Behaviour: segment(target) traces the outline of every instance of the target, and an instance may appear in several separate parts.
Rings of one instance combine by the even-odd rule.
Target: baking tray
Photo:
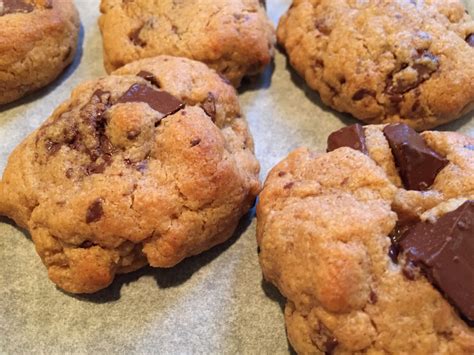
[[[29,235],[5,218],[0,218],[0,353],[220,353],[257,353],[288,354],[291,350],[286,339],[282,308],[284,300],[276,289],[263,281],[258,262],[255,235],[256,222],[253,209],[242,221],[234,237],[224,244],[198,256],[190,258],[171,269],[143,269],[131,274],[118,276],[109,288],[90,296],[71,296],[60,291],[47,277],[47,273],[35,251]],[[275,61],[258,81],[241,89],[240,98],[256,143],[256,153],[262,166],[261,177],[263,181],[270,168],[298,146],[307,146],[315,150],[324,150],[328,133],[356,121],[348,116],[336,113],[321,104],[320,100],[288,66],[285,56],[278,50]],[[8,156],[17,144],[44,121],[61,102],[67,99],[72,89],[83,81],[105,75],[102,59],[102,44],[97,22],[99,14],[99,0],[77,0],[82,22],[80,49],[74,62],[55,83],[33,95],[0,109],[0,173],[4,170]],[[440,128],[446,130],[454,130],[474,135],[474,114],[470,114],[451,124]],[[267,0],[268,13],[275,25],[291,0]],[[469,8],[474,14],[474,0],[466,2]]]

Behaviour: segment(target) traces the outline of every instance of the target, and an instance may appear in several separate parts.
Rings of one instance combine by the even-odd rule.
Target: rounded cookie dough
[[[78,13],[72,0],[2,0],[0,4],[0,104],[5,104],[13,101],[50,83],[72,62],[76,52],[80,24]]]
[[[277,33],[279,43],[285,48],[291,64],[313,90],[318,91],[324,103],[341,112],[346,112],[367,123],[405,123],[418,130],[425,130],[454,120],[474,109],[474,22],[460,0],[440,1],[417,1],[399,0],[381,1],[325,0],[294,0],[288,12],[281,18]]]
[[[103,36],[105,69],[109,72],[137,59],[161,55],[181,56],[204,62],[230,80],[234,86],[238,86],[245,75],[255,75],[263,71],[273,57],[275,37],[273,26],[267,17],[263,2],[258,0],[203,0],[185,1],[163,0],[159,1],[143,0],[124,1],[110,0],[101,0],[101,14],[99,25]]]
[[[298,353],[344,354],[363,353],[472,354],[474,350],[474,330],[466,320],[474,317],[473,297],[474,293],[472,258],[464,265],[463,250],[473,251],[474,173],[474,138],[448,132],[426,132],[419,136],[405,125],[371,126],[348,127],[331,135],[329,141],[329,153],[318,154],[302,148],[293,152],[273,169],[267,179],[257,205],[259,258],[265,279],[275,284],[286,298],[285,319],[289,340]],[[460,254],[441,261],[433,256],[435,266],[458,262],[457,270],[447,268],[437,274],[421,263],[414,263],[411,253],[426,249],[400,249],[408,239],[404,231],[412,232],[415,228],[430,226],[436,228],[456,213],[470,208],[471,213],[457,219],[457,226],[448,228],[465,236],[431,233],[446,241],[448,253],[451,248]],[[405,184],[413,184],[424,189],[409,189]],[[418,161],[418,169],[412,171],[411,162]],[[445,282],[458,284],[454,289]]]
[[[259,165],[254,155],[252,138],[240,108],[235,89],[202,63],[180,58],[162,56],[133,63],[106,77],[80,85],[73,91],[71,98],[58,107],[49,119],[17,147],[10,157],[0,185],[0,214],[8,216],[30,231],[38,253],[47,267],[50,279],[61,288],[71,293],[91,293],[110,285],[115,274],[133,271],[147,264],[156,267],[172,267],[187,257],[198,254],[228,239],[233,233],[240,219],[253,204],[261,186],[258,180]]]

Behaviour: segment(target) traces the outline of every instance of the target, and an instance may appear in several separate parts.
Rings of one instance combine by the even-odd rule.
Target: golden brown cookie
[[[263,2],[258,0],[202,0],[188,1],[162,0],[158,1],[146,0],[120,1],[116,0],[101,0],[101,14],[99,25],[103,36],[105,69],[109,72],[135,60],[163,54],[191,58],[205,63],[226,77],[233,85],[238,86],[244,76],[259,74],[273,58],[274,30],[266,15]]]
[[[371,354],[471,354],[474,350],[474,301],[474,178],[474,138],[448,132],[426,132],[419,136],[405,125],[396,124],[387,126],[351,126],[334,133],[329,138],[329,153],[317,154],[302,148],[295,151],[275,167],[268,176],[257,207],[259,256],[264,277],[276,285],[287,299],[285,318],[289,340],[298,353]]]
[[[216,73],[201,63],[182,58],[161,56],[132,63],[109,76],[82,84],[73,91],[71,98],[58,107],[49,119],[16,148],[10,157],[0,185],[0,214],[8,216],[30,231],[38,253],[46,266],[51,280],[64,290],[75,293],[91,293],[110,285],[116,273],[130,272],[148,264],[155,267],[172,267],[188,256],[197,254],[227,240],[233,233],[240,219],[252,205],[260,188],[258,179],[259,165],[253,153],[253,141],[241,111],[235,90]]]
[[[0,0],[0,104],[9,103],[52,82],[72,62],[76,52],[79,29],[79,16],[72,0]]]
[[[403,122],[418,130],[428,129],[456,119],[474,109],[474,22],[465,10],[461,0],[442,1],[438,0],[423,1],[409,0],[360,1],[350,0],[294,0],[288,12],[281,18],[278,29],[278,41],[286,50],[291,64],[313,90],[318,91],[324,103],[341,112],[346,112],[367,123]]]

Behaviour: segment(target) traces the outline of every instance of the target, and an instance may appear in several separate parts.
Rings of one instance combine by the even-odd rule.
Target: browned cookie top
[[[259,74],[270,61],[273,55],[274,29],[267,17],[262,1],[254,0],[204,0],[186,1],[164,0],[159,1],[145,0],[119,1],[115,0],[101,0],[102,15],[99,21],[104,43],[105,67],[109,72],[134,60],[161,54],[187,57],[204,62],[222,74],[237,87],[243,76]]]
[[[428,132],[418,135],[406,125],[347,127],[329,136],[329,153],[317,154],[304,149],[296,150],[272,170],[260,195],[257,213],[261,265],[266,279],[274,283],[288,299],[285,315],[289,340],[299,353],[409,353],[470,354],[474,352],[474,330],[471,326],[474,319],[474,290],[472,280],[474,276],[474,221],[472,217],[474,202],[474,139],[457,133],[445,132]]]
[[[50,278],[60,287],[71,292],[95,292],[111,283],[115,273],[132,271],[148,263],[158,267],[172,267],[186,257],[197,254],[227,239],[233,232],[240,218],[252,204],[260,186],[258,180],[259,165],[253,154],[253,142],[245,120],[242,116],[235,90],[203,64],[186,59],[170,57],[158,57],[129,64],[113,75],[85,83],[74,90],[70,99],[61,105],[43,125],[18,146],[9,159],[0,188],[0,214],[7,215],[30,231],[37,250],[48,269]]]
[[[341,112],[347,112],[368,123],[403,122],[418,130],[428,129],[453,120],[474,108],[474,20],[466,13],[461,0],[440,1],[378,0],[363,1],[341,0],[295,0],[289,10],[281,19],[278,30],[278,39],[287,51],[291,64],[305,79],[309,85],[320,93],[323,102]]]
[[[0,0],[0,104],[8,103],[42,87],[54,80],[73,60],[76,52],[79,30],[79,16],[72,0]]]

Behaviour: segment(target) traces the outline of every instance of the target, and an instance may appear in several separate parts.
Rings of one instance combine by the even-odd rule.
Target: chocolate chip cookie
[[[10,157],[0,185],[0,215],[6,215],[30,232],[37,251],[47,268],[50,279],[61,288],[71,293],[91,293],[110,285],[115,274],[130,272],[148,264],[155,267],[172,267],[188,256],[198,254],[228,239],[233,233],[240,219],[252,205],[261,187],[258,180],[259,166],[253,152],[253,141],[240,108],[235,89],[224,81],[218,74],[201,63],[182,58],[161,56],[132,63],[109,76],[80,85],[72,93],[71,98],[58,107],[45,123],[18,146]]]
[[[456,119],[474,109],[474,22],[460,0],[440,1],[395,0],[387,1],[319,0],[295,0],[286,14],[281,18],[278,29],[278,41],[286,50],[291,64],[313,90],[318,91],[324,103],[341,112],[346,112],[367,123],[404,123],[418,130],[428,129]]]
[[[474,160],[474,138],[455,133],[427,131],[420,135],[405,124],[350,126],[331,134],[328,140],[328,153],[318,154],[305,149],[296,150],[274,168],[267,179],[257,207],[259,256],[264,277],[276,285],[287,299],[285,318],[289,340],[298,353],[449,354],[472,354],[474,350]]]
[[[0,104],[9,103],[52,82],[72,61],[75,55],[78,40],[79,26],[79,16],[72,0],[0,0]]]
[[[237,86],[245,75],[255,75],[263,71],[272,58],[274,50],[274,29],[266,15],[263,1],[255,0],[202,0],[188,1],[164,0],[160,1],[144,0],[121,1],[111,0],[101,0],[101,14],[99,25],[103,36],[105,69],[109,72],[137,59],[155,56],[161,54],[185,57],[201,61],[212,67]]]

